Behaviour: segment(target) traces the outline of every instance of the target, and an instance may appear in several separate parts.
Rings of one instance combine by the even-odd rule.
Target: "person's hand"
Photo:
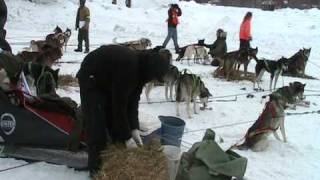
[[[136,143],[137,145],[142,146],[143,146],[143,144],[140,134],[139,130],[135,129],[131,132],[132,137]]]
[[[132,138],[128,139],[130,140],[125,141],[125,144],[128,149],[138,148],[136,147],[138,147],[134,139]]]

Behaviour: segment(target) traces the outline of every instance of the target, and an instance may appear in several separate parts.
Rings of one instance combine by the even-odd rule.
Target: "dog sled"
[[[86,167],[87,163],[87,154],[84,150],[86,146],[84,142],[84,134],[81,128],[77,130],[77,120],[70,115],[65,113],[33,105],[45,100],[30,95],[19,89],[16,89],[0,93],[7,95],[8,99],[0,99],[0,153],[1,157],[17,158],[29,161],[42,161],[81,169]],[[75,145],[76,144],[77,151],[75,152],[70,151],[70,147]]]

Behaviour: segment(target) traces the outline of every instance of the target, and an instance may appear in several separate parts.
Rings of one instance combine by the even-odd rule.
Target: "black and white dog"
[[[256,57],[253,58],[256,60],[255,74],[254,85],[254,90],[255,88],[255,83],[259,84],[258,85],[259,90],[260,88],[259,83],[265,71],[269,72],[270,74],[270,86],[269,88],[271,92],[272,88],[273,80],[275,80],[274,83],[273,89],[277,88],[276,87],[276,84],[278,80],[279,77],[286,68],[287,70],[288,63],[288,59],[283,57],[281,58],[277,61],[268,60],[264,59],[260,59],[260,60]]]
[[[177,67],[173,65],[170,65],[168,72],[166,73],[162,79],[164,83],[165,87],[165,94],[166,100],[170,100],[173,101],[173,93],[174,89],[173,89],[176,84],[177,81],[180,75],[180,73]],[[151,90],[155,85],[155,84],[159,82],[156,80],[154,80],[146,84],[145,88],[145,92],[146,96],[148,102],[150,102],[150,97],[149,95]],[[170,92],[170,99],[168,95]],[[169,93],[168,92],[169,89]]]

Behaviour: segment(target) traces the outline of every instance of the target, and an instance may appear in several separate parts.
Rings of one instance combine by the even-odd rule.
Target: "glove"
[[[142,146],[143,146],[143,144],[140,134],[139,130],[135,129],[131,132],[132,137],[136,143],[137,145]]]
[[[134,139],[132,138],[128,139],[130,140],[125,141],[125,144],[128,149],[138,148],[136,147],[138,147]]]

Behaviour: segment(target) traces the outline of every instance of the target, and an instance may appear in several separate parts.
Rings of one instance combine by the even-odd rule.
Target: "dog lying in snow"
[[[259,117],[255,122],[248,130],[245,136],[245,142],[242,144],[235,147],[241,150],[251,149],[254,151],[263,151],[267,146],[266,140],[269,135],[273,134],[277,140],[281,141],[277,132],[279,128],[283,139],[283,143],[287,141],[284,124],[285,112],[287,102],[285,100],[279,93],[274,93],[269,95],[271,99],[267,102],[263,111]]]
[[[135,50],[146,50],[147,48],[152,46],[152,43],[150,39],[146,38],[141,38],[137,40],[131,41],[120,43],[119,43],[115,40],[118,38],[114,38],[113,41],[114,44],[117,44],[123,46],[129,47]]]

